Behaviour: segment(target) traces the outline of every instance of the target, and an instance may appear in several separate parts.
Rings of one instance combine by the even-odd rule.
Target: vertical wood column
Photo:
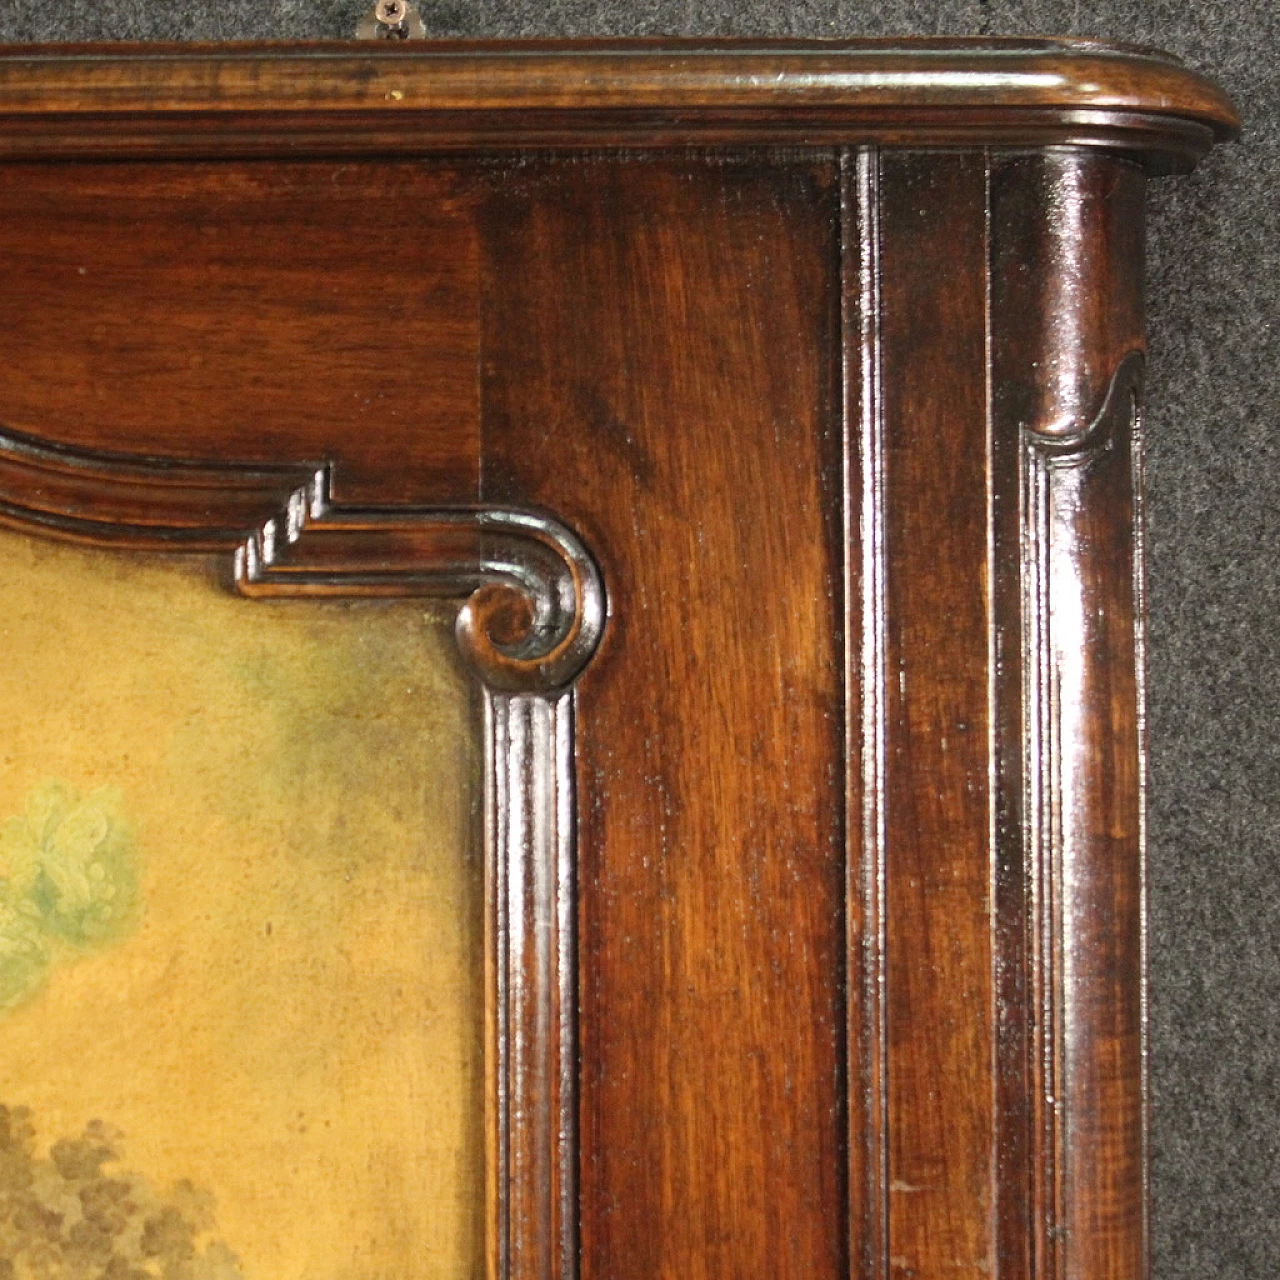
[[[883,867],[888,1259],[890,1273],[921,1280],[987,1279],[994,1267],[994,1031],[990,528],[988,494],[986,165],[982,152],[951,155],[888,152],[878,159],[879,278],[877,359],[883,456],[879,519],[883,530]]]
[[[993,424],[1003,464],[996,478],[1004,509],[1011,510],[1015,483],[1020,516],[1024,769],[1021,796],[1027,900],[1025,1041],[1031,1130],[1025,1183],[1031,1191],[1030,1255],[1037,1280],[1128,1280],[1146,1271],[1140,707],[1140,631],[1136,437],[1142,374],[1143,173],[1124,159],[1085,152],[997,158],[991,176]],[[1012,527],[1001,529],[1001,561],[1013,554]]]
[[[762,1276],[839,1280],[846,1275],[844,1025],[844,727],[841,490],[838,397],[838,188],[831,164],[758,157],[543,162],[508,174],[487,225],[483,341],[483,499],[552,507],[600,556],[612,615],[601,649],[577,689],[582,1267],[583,1280],[755,1280]]]
[[[498,1052],[490,1057],[489,1149],[496,1154],[490,1171],[489,1276],[509,1280],[575,1280],[577,1273],[576,959],[573,879],[574,831],[572,694],[551,698],[486,692],[487,962],[493,968],[487,983],[492,1005],[487,1021]]]
[[[1135,438],[1142,373],[1142,172],[1124,160],[1081,151],[1020,155],[864,151],[845,160],[844,282],[851,565],[862,577],[849,591],[852,733],[850,928],[851,1250],[858,1276],[932,1278],[997,1275],[1007,1280],[1132,1280],[1145,1270],[1139,615]]]

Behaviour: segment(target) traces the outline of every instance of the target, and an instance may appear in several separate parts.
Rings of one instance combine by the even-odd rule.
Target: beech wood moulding
[[[0,521],[35,538],[64,538],[113,553],[217,553],[229,588],[250,597],[441,597],[461,602],[456,636],[485,703],[487,1273],[492,1280],[818,1278],[1132,1280],[1145,1270],[1140,484],[1143,198],[1147,175],[1188,169],[1237,123],[1220,91],[1173,60],[1146,50],[1067,40],[874,42],[10,47],[0,62]],[[405,1255],[404,1280],[440,1274],[441,1261]]]

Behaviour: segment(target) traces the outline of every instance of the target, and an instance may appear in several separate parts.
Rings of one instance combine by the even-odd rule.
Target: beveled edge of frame
[[[1133,153],[1155,172],[1190,169],[1212,144],[1237,136],[1240,122],[1229,99],[1213,82],[1170,57],[1138,47],[1068,39],[721,41],[663,39],[630,41],[416,42],[0,46],[0,158],[403,153],[524,147],[579,148],[700,145],[1095,146]]]
[[[464,658],[490,691],[556,695],[568,688],[594,655],[607,613],[603,580],[593,557],[573,532],[547,513],[491,506],[343,507],[330,500],[331,469],[327,464],[303,463],[268,466],[140,457],[59,446],[0,426],[0,526],[91,546],[150,551],[233,552],[233,585],[248,597],[435,598],[460,600],[456,637]]]
[[[572,683],[594,654],[606,617],[605,587],[594,559],[572,530],[545,512],[487,506],[349,508],[330,503],[331,466],[313,462],[256,465],[108,453],[55,444],[0,426],[0,527],[108,551],[223,554],[228,584],[248,599],[447,599],[461,603],[454,631],[461,655],[485,692],[488,1042],[489,1275],[492,1280],[573,1280],[576,1270],[575,1168],[576,1078]]]

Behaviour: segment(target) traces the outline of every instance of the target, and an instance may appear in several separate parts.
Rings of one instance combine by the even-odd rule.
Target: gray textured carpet
[[[1155,1276],[1160,1280],[1264,1280],[1280,1271],[1280,825],[1280,515],[1273,482],[1280,449],[1276,431],[1280,223],[1280,10],[1273,0],[1094,0],[879,0],[873,5],[841,0],[513,0],[433,0],[422,8],[434,34],[487,36],[674,34],[1078,34],[1161,45],[1218,77],[1235,97],[1247,123],[1244,143],[1215,153],[1196,175],[1153,185],[1150,276],[1151,395],[1149,415],[1151,866]],[[317,38],[348,35],[364,5],[356,0],[0,0],[0,40]]]

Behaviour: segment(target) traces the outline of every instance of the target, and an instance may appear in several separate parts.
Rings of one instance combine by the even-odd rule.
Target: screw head
[[[406,20],[408,13],[408,8],[406,0],[378,0],[375,9],[375,17],[380,23],[390,26],[397,26]]]

